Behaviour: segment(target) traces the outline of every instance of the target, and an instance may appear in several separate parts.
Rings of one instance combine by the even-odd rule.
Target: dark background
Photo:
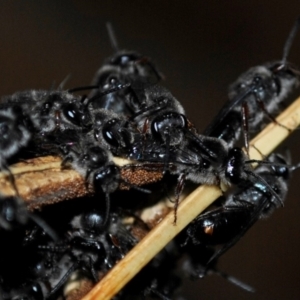
[[[236,1],[106,1],[52,1],[4,1],[0,5],[0,95],[6,95],[21,90],[35,88],[49,89],[55,81],[58,85],[69,73],[73,74],[66,87],[72,87],[89,84],[94,73],[106,57],[112,53],[104,22],[110,21],[113,23],[121,48],[133,49],[153,58],[166,77],[165,84],[185,107],[187,115],[195,124],[200,131],[207,125],[226,99],[227,86],[236,79],[238,75],[252,66],[281,58],[283,45],[291,27],[300,12],[300,1],[282,1],[274,6],[274,1]],[[257,294],[248,294],[223,280],[214,276],[192,283],[186,283],[186,289],[182,293],[186,299],[300,299],[300,249],[299,236],[300,220],[299,216],[300,210],[298,191],[300,184],[298,171],[294,175],[285,208],[279,210],[267,221],[257,223],[242,240],[221,259],[220,268],[257,288]],[[291,149],[294,162],[300,161],[299,133],[296,133],[284,144]],[[289,60],[300,66],[300,33],[293,46]]]

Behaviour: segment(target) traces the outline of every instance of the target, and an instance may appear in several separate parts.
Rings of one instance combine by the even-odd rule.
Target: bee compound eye
[[[76,105],[74,103],[70,103],[63,106],[63,113],[67,120],[74,124],[75,125],[80,126],[82,122],[81,121],[81,114],[78,109]]]
[[[106,142],[112,146],[117,148],[118,147],[120,146],[119,140],[119,136],[115,129],[116,123],[117,125],[117,120],[113,119],[111,120],[109,120],[103,127],[103,131],[102,129],[103,136]]]

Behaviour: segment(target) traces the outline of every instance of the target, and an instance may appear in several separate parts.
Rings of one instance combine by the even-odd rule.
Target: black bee
[[[220,185],[220,183],[227,185],[239,185],[249,181],[253,182],[262,181],[266,184],[252,169],[251,165],[254,161],[247,159],[247,156],[240,147],[230,148],[226,142],[220,139],[203,136],[205,135],[194,134],[194,139],[182,144],[177,147],[172,147],[172,159],[168,162],[168,166],[170,173],[197,184]],[[137,149],[134,149],[136,155],[134,155],[135,159],[143,161],[140,165],[139,163],[126,166],[126,168],[145,167],[150,168],[162,168],[165,158],[166,150],[161,152],[159,156],[159,151],[164,148],[154,143],[150,139],[144,152],[139,148],[143,145],[136,145]],[[264,163],[261,161],[255,161],[258,163]],[[143,153],[139,157],[139,152]]]
[[[106,253],[106,258],[104,262],[107,269],[112,267],[118,261],[122,259],[125,255],[138,241],[130,232],[122,220],[126,216],[121,212],[114,212],[110,213],[108,222],[106,219],[106,214],[105,214],[97,209],[93,209],[89,211],[73,218],[71,223],[72,227],[72,230],[67,240],[72,240],[74,246],[77,242],[83,246],[86,245],[92,249],[97,240],[98,242],[103,244],[103,254]],[[100,254],[101,251],[96,253]]]
[[[64,271],[59,274],[53,273],[46,279],[53,284],[50,285],[53,287],[47,297],[52,297],[60,290],[62,286],[66,284],[72,273],[79,271],[83,276],[88,278],[95,282],[99,282],[99,276],[104,274],[120,260],[124,257],[127,252],[138,242],[123,222],[123,215],[120,213],[110,213],[108,220],[106,214],[94,208],[74,217],[71,222],[71,227],[62,241],[58,243],[38,246],[39,251],[57,255],[62,255],[62,257],[58,262],[57,267]]]
[[[133,84],[136,80],[144,82],[146,84],[156,83],[163,78],[162,76],[150,59],[136,52],[124,50],[120,51],[112,27],[110,23],[107,23],[108,31],[112,46],[116,53],[105,61],[103,65],[96,73],[92,82],[92,84],[99,87],[99,90],[94,90],[90,93],[89,98],[93,98],[98,96],[102,97],[96,101],[92,104],[94,108],[104,108],[119,113],[127,115],[131,115],[133,110],[124,102],[125,95],[132,92],[131,89],[124,89],[114,93],[110,93],[104,96],[101,95],[103,91],[118,87],[119,85],[128,84]]]
[[[190,141],[185,145],[183,144],[172,150],[172,160],[168,162],[168,167],[170,174],[178,176],[178,181],[176,189],[175,207],[175,222],[176,220],[176,210],[178,205],[179,197],[184,187],[186,180],[196,184],[204,184],[221,186],[223,185],[232,186],[242,186],[246,184],[262,184],[275,198],[281,206],[283,202],[268,182],[256,172],[254,172],[251,165],[254,161],[248,159],[246,155],[241,148],[230,148],[223,140],[195,134],[196,139]],[[148,156],[152,156],[150,160],[139,164],[135,164],[125,167],[128,168],[140,167],[164,170],[164,155],[154,157],[151,149]],[[206,152],[199,147],[199,140],[208,151]],[[259,161],[254,162],[262,164],[265,162]]]
[[[72,95],[77,90],[81,90],[82,87],[66,91],[48,91],[36,90],[21,92],[5,97],[2,106],[11,109],[16,112],[19,120],[31,134],[31,138],[26,149],[22,153],[21,157],[27,159],[35,156],[52,155],[56,155],[60,153],[59,149],[60,145],[71,145],[76,143],[81,133],[88,134],[92,129],[94,111],[89,108],[89,103],[94,100]],[[103,94],[112,93],[115,89],[103,92]],[[119,86],[118,90],[125,88],[127,86]]]
[[[110,207],[110,199],[109,195],[117,190],[122,182],[123,183],[128,186],[135,189],[146,193],[150,193],[150,191],[131,184],[122,179],[120,169],[112,160],[112,154],[107,150],[101,147],[96,143],[85,136],[79,135],[76,141],[70,144],[61,144],[60,147],[62,152],[63,160],[62,165],[64,166],[71,165],[76,170],[85,178],[86,182],[92,185],[96,193],[104,193],[106,205],[106,215],[108,218]]]
[[[256,182],[246,181],[233,193],[226,198],[222,206],[213,210],[207,212],[200,215],[188,226],[186,231],[187,237],[186,243],[209,245],[216,245],[225,244],[209,258],[208,265],[235,244],[258,219],[268,217],[277,207],[281,206],[286,196],[290,172],[299,167],[299,165],[292,167],[286,165],[286,160],[281,156],[277,154],[272,154],[269,158],[268,163],[259,166],[254,172],[256,177],[259,178]]]
[[[299,71],[291,64],[287,62],[287,57],[294,38],[299,27],[300,21],[300,17],[296,22],[292,29],[284,47],[283,56],[282,60],[258,66],[251,68],[237,79],[229,88],[229,100],[219,112],[212,122],[203,133],[206,135],[223,139],[231,146],[238,140],[241,132],[241,128],[243,129],[244,139],[246,148],[249,149],[249,132],[256,132],[260,130],[266,116],[277,124],[274,116],[279,110],[279,106],[287,97],[299,84]]]
[[[102,148],[92,143],[84,143],[81,141],[71,146],[67,145],[60,147],[64,150],[64,155],[63,166],[70,164],[76,170],[85,178],[87,182],[91,183],[94,188],[96,192],[103,192],[105,195],[106,204],[107,208],[107,217],[109,211],[110,205],[109,194],[110,194],[117,190],[121,181],[120,169],[112,161],[112,157],[110,153]]]
[[[38,90],[31,90],[27,91],[19,92],[9,96],[3,97],[2,100],[1,107],[10,107],[17,112],[21,120],[36,134],[43,135],[56,131],[63,131],[69,129],[75,129],[83,131],[88,130],[90,123],[90,117],[89,112],[86,107],[82,102],[80,97],[75,96],[67,91],[53,90],[54,91]]]

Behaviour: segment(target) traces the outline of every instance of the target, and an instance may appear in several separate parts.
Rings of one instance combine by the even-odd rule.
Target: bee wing
[[[213,261],[217,259],[224,253],[238,242],[243,235],[250,229],[252,225],[256,222],[266,206],[269,202],[269,198],[265,197],[264,201],[260,202],[262,203],[256,207],[253,212],[250,220],[249,221],[236,236],[217,251],[214,254],[210,259],[207,264],[207,265],[211,263]]]
[[[252,90],[251,89],[247,89],[243,94],[238,96],[234,99],[230,101],[227,101],[213,120],[207,127],[204,131],[204,135],[210,136],[217,126],[219,126],[228,114],[235,106],[240,104],[245,101],[245,99],[248,95],[248,94],[252,93]]]

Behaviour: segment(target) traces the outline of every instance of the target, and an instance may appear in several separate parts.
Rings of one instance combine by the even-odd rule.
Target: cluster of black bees
[[[130,299],[150,297],[157,299],[171,299],[181,280],[180,276],[174,271],[180,258],[185,255],[181,270],[190,278],[200,278],[211,273],[219,275],[248,291],[252,288],[217,268],[217,260],[226,251],[235,244],[258,219],[267,217],[278,207],[282,206],[287,192],[290,173],[299,166],[291,164],[289,159],[279,154],[273,154],[258,162],[258,167],[254,170],[251,165],[252,161],[237,144],[241,142],[248,151],[250,137],[261,130],[270,119],[274,122],[282,101],[299,86],[299,70],[287,61],[288,53],[300,22],[299,18],[287,39],[282,60],[252,68],[240,76],[229,88],[229,99],[209,126],[200,135],[186,116],[182,105],[167,89],[160,85],[163,76],[151,60],[135,52],[119,50],[110,26],[110,37],[116,53],[105,61],[94,77],[92,85],[71,89],[30,90],[3,97],[0,104],[0,169],[6,173],[16,192],[15,196],[0,195],[0,234],[1,244],[0,269],[0,299],[33,300],[77,297],[68,295],[68,287],[73,278],[95,284],[140,241],[137,231],[147,233],[150,229],[135,211],[154,201],[152,195],[166,193],[174,203],[174,223],[182,216],[176,214],[180,196],[186,184],[230,185],[234,188],[215,202],[214,207],[201,214],[165,249],[154,258],[114,299]],[[95,196],[52,205],[39,212],[29,212],[20,198],[14,177],[10,171],[10,165],[21,160],[47,155],[59,155],[62,159],[62,168],[72,168],[78,171],[95,190]],[[141,187],[128,182],[121,175],[121,167],[112,161],[115,156],[133,160],[132,164],[124,167],[160,171],[164,179],[158,184]],[[127,186],[131,191],[118,191],[120,184]],[[141,194],[143,199],[149,197],[149,201],[140,202]],[[119,201],[125,197],[128,201]]]

